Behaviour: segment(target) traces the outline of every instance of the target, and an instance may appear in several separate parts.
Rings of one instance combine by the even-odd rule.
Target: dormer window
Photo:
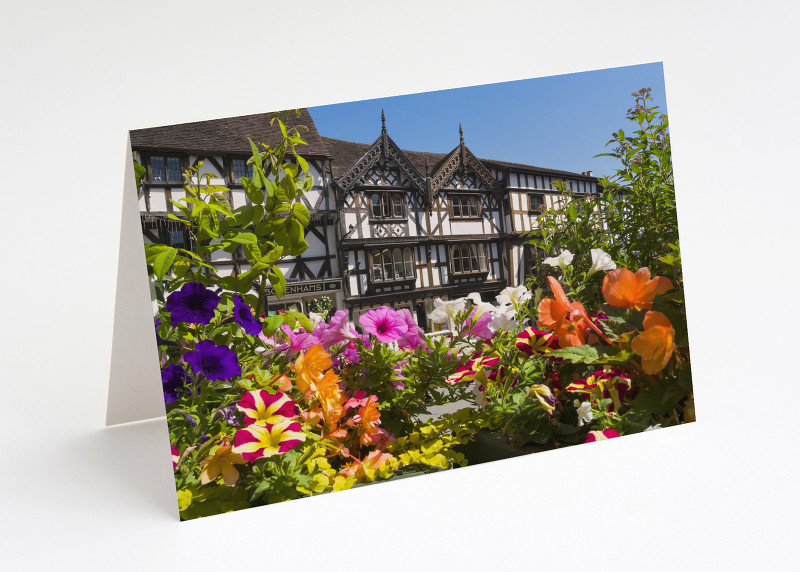
[[[372,218],[405,218],[405,207],[403,194],[396,192],[373,192],[370,197],[371,205],[371,212]]]
[[[181,162],[179,157],[169,156],[151,156],[149,160],[150,172],[150,181],[153,183],[182,183],[181,166]]]

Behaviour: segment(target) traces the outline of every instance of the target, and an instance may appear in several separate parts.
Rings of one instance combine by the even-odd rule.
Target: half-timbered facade
[[[249,176],[247,159],[252,155],[248,139],[273,145],[280,139],[278,125],[270,125],[271,113],[130,131],[131,143],[139,161],[146,169],[139,200],[144,240],[191,248],[184,224],[167,218],[169,214],[179,213],[169,201],[184,197],[182,171],[203,162],[201,172],[213,174],[210,184],[223,185],[231,189],[228,198],[233,209],[250,203],[241,182],[242,176]],[[302,125],[309,129],[301,133],[308,144],[302,149],[314,182],[313,187],[299,198],[311,212],[311,220],[304,236],[310,247],[300,256],[282,259],[278,265],[287,279],[287,293],[281,300],[276,299],[272,290],[268,288],[268,305],[270,314],[293,305],[307,311],[309,301],[327,294],[339,308],[343,305],[341,270],[337,249],[337,214],[335,198],[331,190],[329,156],[307,110],[303,109],[298,117],[291,113],[285,118],[288,126]],[[249,268],[241,252],[237,251],[232,255],[220,250],[214,253],[212,261],[223,274],[239,273]]]
[[[364,312],[382,304],[409,309],[424,328],[435,298],[456,298],[476,291],[489,302],[505,287],[522,284],[537,256],[524,236],[537,227],[538,215],[560,198],[552,183],[561,179],[577,196],[598,193],[598,182],[590,173],[572,173],[495,160],[479,159],[467,148],[461,128],[458,145],[447,154],[402,150],[389,136],[383,116],[379,136],[371,145],[319,136],[307,109],[289,123],[309,127],[304,136],[310,145],[300,152],[309,162],[315,186],[301,198],[313,215],[306,237],[310,248],[300,256],[278,262],[287,280],[287,295],[281,300],[269,299],[271,311],[294,304],[307,311],[309,300],[328,294],[337,309],[348,308],[354,321]],[[270,144],[278,139],[277,129],[269,125],[270,114],[263,114],[131,132],[131,143],[147,171],[139,200],[145,240],[189,246],[181,224],[167,218],[172,209],[168,200],[182,197],[181,172],[199,161],[218,178],[211,183],[229,186],[233,208],[248,202],[240,181],[247,171],[248,138]],[[220,253],[214,262],[226,272],[238,272],[246,268],[244,258]]]

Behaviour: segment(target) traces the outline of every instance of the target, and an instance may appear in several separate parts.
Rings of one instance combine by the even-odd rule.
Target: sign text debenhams
[[[322,293],[335,290],[340,290],[342,287],[342,280],[329,280],[331,281],[319,282],[311,282],[289,283],[286,286],[286,295],[306,294],[315,293]],[[274,288],[268,287],[265,292],[269,296],[275,296]]]

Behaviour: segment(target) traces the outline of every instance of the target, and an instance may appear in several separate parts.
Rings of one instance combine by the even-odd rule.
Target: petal
[[[610,272],[605,276],[603,281],[602,292],[607,303],[612,306],[626,308],[632,308],[637,298],[639,287],[637,279],[629,269],[625,268],[620,268]],[[649,278],[649,270],[647,274]]]
[[[570,304],[570,303],[563,289],[558,281],[552,276],[547,276],[549,282],[556,301],[564,307],[567,308]]]

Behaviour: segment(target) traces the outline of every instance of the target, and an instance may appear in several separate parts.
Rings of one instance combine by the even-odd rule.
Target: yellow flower
[[[237,464],[242,464],[245,462],[240,453],[232,453],[232,445],[226,444],[217,448],[214,454],[208,456],[200,463],[204,468],[200,476],[201,484],[205,485],[211,482],[221,475],[226,486],[234,486],[239,477],[239,471],[232,465]]]

